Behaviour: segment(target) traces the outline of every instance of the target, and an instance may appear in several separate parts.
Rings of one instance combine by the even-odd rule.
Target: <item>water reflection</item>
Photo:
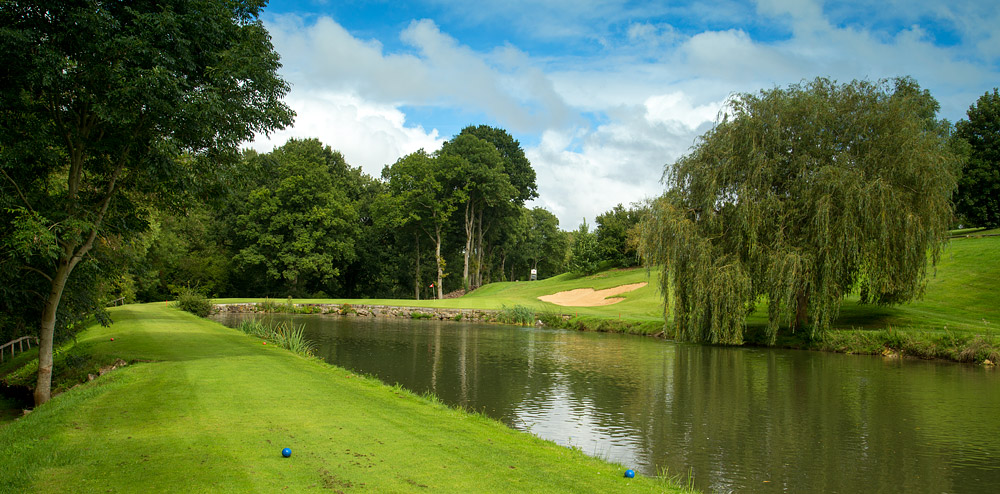
[[[295,322],[307,324],[307,336],[316,343],[319,355],[332,363],[420,392],[431,392],[447,402],[486,413],[515,428],[631,466],[650,476],[667,467],[671,473],[692,473],[699,489],[716,492],[984,492],[1000,484],[1000,373],[972,366],[803,352],[709,347],[668,343],[647,338],[431,321],[365,320],[326,316],[296,316]]]

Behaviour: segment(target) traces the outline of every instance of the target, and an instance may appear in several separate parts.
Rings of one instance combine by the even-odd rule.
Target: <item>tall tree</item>
[[[955,197],[956,213],[972,225],[984,227],[1000,227],[1000,95],[995,87],[992,92],[984,93],[967,112],[968,119],[959,121],[956,125],[955,137],[962,139],[968,144],[969,155],[961,176]]]
[[[390,167],[383,169],[383,178],[388,181],[389,193],[394,200],[393,209],[403,212],[405,216],[397,223],[402,226],[408,226],[426,235],[434,244],[436,264],[436,295],[438,299],[443,298],[443,280],[445,276],[445,261],[441,251],[449,219],[465,199],[464,189],[454,187],[455,174],[460,168],[457,157],[446,155],[431,157],[425,151],[420,150],[400,159]],[[419,299],[421,264],[420,260],[419,239],[416,239],[415,293]]]
[[[892,304],[909,300],[922,293],[928,262],[937,260],[951,216],[950,195],[954,189],[956,160],[932,115],[938,104],[911,79],[841,84],[818,78],[810,82],[749,94],[737,94],[727,103],[723,119],[700,139],[693,151],[669,168],[668,192],[657,202],[645,227],[643,248],[646,259],[663,265],[661,285],[670,298],[679,336],[686,339],[724,343],[742,343],[745,318],[759,299],[768,301],[768,336],[773,343],[782,320],[795,330],[811,322],[811,335],[829,328],[845,295],[857,289],[863,303]]]
[[[630,236],[646,211],[636,205],[626,209],[619,204],[613,208],[598,216],[595,221],[597,225],[596,234],[596,240],[602,259],[612,262],[614,266],[625,267],[637,266],[639,262],[639,257],[636,245],[629,242]]]
[[[510,201],[515,195],[515,191],[505,170],[503,160],[496,148],[491,143],[469,134],[461,134],[452,140],[445,143],[439,153],[442,158],[446,157],[450,159],[441,163],[455,167],[452,177],[455,181],[455,187],[459,187],[464,193],[464,199],[461,210],[463,217],[465,240],[463,275],[463,289],[475,288],[479,283],[478,276],[470,279],[470,262],[481,265],[484,252],[483,241],[485,235],[483,218],[487,211],[503,209],[517,212]]]
[[[263,1],[168,0],[134,2],[11,0],[0,6],[0,164],[5,205],[5,221],[16,218],[23,234],[38,240],[33,259],[23,259],[23,267],[49,284],[39,319],[40,347],[35,403],[42,404],[50,398],[52,346],[58,308],[71,274],[103,237],[145,229],[145,204],[170,197],[196,181],[185,180],[195,174],[210,175],[216,162],[255,135],[290,124],[293,114],[281,101],[289,86],[276,74],[280,65],[267,33],[257,17]],[[177,159],[182,152],[211,159]]]
[[[483,274],[491,271],[491,266],[484,257],[487,251],[498,252],[504,249],[494,247],[505,242],[509,232],[515,229],[521,215],[519,209],[527,201],[537,197],[536,175],[519,142],[503,129],[482,125],[465,127],[459,135],[470,135],[492,144],[500,154],[503,173],[512,187],[512,195],[490,207],[480,209],[476,222],[476,234],[473,246],[475,272],[471,273],[471,285],[475,287],[484,283]]]
[[[569,264],[570,270],[574,273],[582,275],[589,275],[595,273],[600,269],[601,257],[595,233],[591,232],[588,225],[585,220],[572,235],[572,249]]]
[[[250,271],[259,270],[281,293],[296,296],[310,296],[320,291],[333,292],[341,272],[340,267],[353,262],[356,256],[355,239],[360,231],[356,202],[349,199],[348,194],[355,194],[355,187],[348,187],[353,174],[341,154],[313,139],[300,140],[292,139],[268,156],[276,162],[275,176],[267,183],[251,191],[245,202],[243,210],[235,219],[240,248],[233,262]]]

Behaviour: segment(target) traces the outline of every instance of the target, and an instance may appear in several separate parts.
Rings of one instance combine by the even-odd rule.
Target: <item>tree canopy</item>
[[[4,251],[4,263],[15,266],[2,271],[41,277],[47,285],[37,304],[41,343],[36,404],[49,400],[52,342],[58,309],[71,274],[78,265],[93,258],[92,251],[112,237],[144,231],[150,204],[172,202],[196,185],[213,177],[224,157],[236,157],[239,145],[255,136],[288,125],[294,115],[281,101],[289,86],[276,74],[280,65],[267,33],[257,17],[263,1],[172,0],[127,2],[11,0],[0,6],[0,147],[2,223],[15,224],[13,235],[30,240],[16,252]]]
[[[634,205],[627,210],[619,203],[613,208],[596,217],[596,240],[599,251],[603,259],[618,267],[630,267],[638,265],[640,261],[636,243],[631,239],[642,217],[648,212],[638,205]]]
[[[734,344],[742,343],[746,318],[759,301],[768,305],[767,335],[772,344],[783,321],[793,330],[809,325],[811,336],[830,327],[844,296],[858,290],[863,303],[892,304],[909,300],[921,294],[929,258],[936,262],[951,218],[950,196],[955,187],[956,161],[933,115],[938,104],[911,79],[838,84],[823,78],[795,85],[731,97],[715,127],[701,137],[691,152],[666,169],[667,191],[655,204],[642,234],[645,259],[663,266],[661,283],[681,339]]]
[[[968,119],[959,121],[956,125],[955,136],[968,144],[969,156],[963,169],[955,199],[956,211],[963,220],[974,226],[989,227],[1000,227],[1000,94],[995,87],[992,92],[988,92],[979,98],[968,110]]]
[[[359,233],[358,213],[353,202],[348,199],[347,191],[357,187],[348,187],[343,183],[350,178],[349,168],[341,154],[313,139],[300,140],[291,139],[283,146],[260,158],[274,160],[273,177],[253,190],[244,199],[240,212],[235,218],[238,251],[233,261],[260,282],[265,280],[259,291],[269,295],[279,286],[281,292],[297,296],[307,296],[324,290],[331,291],[330,286],[341,273],[340,267],[351,263],[356,256],[354,242]]]

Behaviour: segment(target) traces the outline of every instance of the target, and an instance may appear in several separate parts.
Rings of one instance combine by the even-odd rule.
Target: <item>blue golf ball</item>
[[[625,471],[624,476],[626,478],[634,478],[635,474],[635,472],[631,469],[629,469]]]
[[[283,457],[287,458],[291,456],[291,452],[290,448],[284,448],[281,453]]]

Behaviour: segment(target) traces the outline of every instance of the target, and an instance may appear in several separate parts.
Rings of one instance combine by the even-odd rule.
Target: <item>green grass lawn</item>
[[[664,480],[647,478],[623,479],[623,468],[511,429],[489,418],[448,408],[440,403],[318,361],[302,357],[211,322],[160,304],[119,307],[110,311],[115,322],[111,327],[92,327],[79,335],[76,351],[106,362],[119,358],[134,363],[57,396],[24,418],[0,427],[0,492],[408,492],[671,492]],[[292,457],[282,459],[280,450],[291,447]]]
[[[294,299],[293,303],[343,303],[438,308],[495,309],[517,305],[526,306],[538,312],[548,312],[608,317],[616,317],[620,314],[637,320],[663,320],[663,300],[656,282],[656,271],[649,277],[644,267],[625,270],[611,270],[588,276],[580,276],[566,273],[547,279],[530,282],[501,282],[488,284],[460,298],[440,300],[385,299]],[[566,307],[538,300],[539,296],[581,288],[603,289],[639,282],[650,282],[647,286],[619,296],[626,300],[613,305],[598,307]],[[228,298],[214,300],[219,303],[259,302],[263,299],[240,299]]]
[[[895,307],[873,307],[859,304],[856,297],[848,299],[842,308],[838,326],[843,327],[881,328],[888,326],[928,331],[950,331],[964,333],[989,334],[995,332],[1000,336],[1000,237],[984,237],[980,238],[956,238],[951,240],[943,252],[937,267],[931,273],[924,296],[919,300]]]
[[[822,342],[804,340],[801,334],[780,336],[779,345],[792,347],[866,353],[879,353],[886,349],[904,351],[913,355],[978,362],[1000,356],[1000,303],[996,300],[1000,292],[1000,236],[993,236],[998,230],[975,229],[958,232],[945,248],[937,266],[931,270],[923,297],[903,305],[887,307],[860,304],[857,295],[846,297],[832,332],[826,334]],[[294,300],[295,303],[342,303],[444,308],[497,309],[503,307],[524,306],[534,311],[539,318],[547,314],[562,314],[574,317],[561,327],[654,334],[663,329],[663,298],[658,286],[658,270],[635,269],[611,270],[584,277],[566,274],[534,282],[505,282],[486,285],[460,298],[445,300]],[[599,307],[564,307],[538,300],[539,296],[581,288],[602,289],[645,281],[647,286],[623,295],[623,302]],[[760,304],[748,320],[748,340],[760,341],[766,321],[766,304]],[[223,299],[218,302],[250,302],[260,299]],[[973,357],[966,351],[975,346]]]
[[[860,304],[856,295],[848,297],[842,306],[840,316],[833,326],[838,329],[882,329],[890,327],[923,331],[946,331],[981,334],[1000,333],[1000,237],[955,237],[947,245],[936,268],[932,269],[924,296],[920,299],[900,306],[884,307]],[[504,282],[488,284],[460,298],[444,300],[394,300],[374,299],[358,300],[336,299],[332,300],[296,299],[294,303],[341,303],[446,308],[496,309],[518,305],[529,307],[538,313],[553,313],[613,319],[620,318],[636,321],[663,321],[663,298],[658,286],[658,270],[648,271],[643,268],[611,270],[589,276],[576,276],[569,273],[534,282]],[[565,307],[538,300],[539,296],[581,288],[603,289],[638,282],[650,282],[647,286],[622,295],[623,302],[599,307]],[[762,305],[750,320],[751,325],[763,325],[767,307]],[[218,303],[251,302],[261,299],[219,299]]]

